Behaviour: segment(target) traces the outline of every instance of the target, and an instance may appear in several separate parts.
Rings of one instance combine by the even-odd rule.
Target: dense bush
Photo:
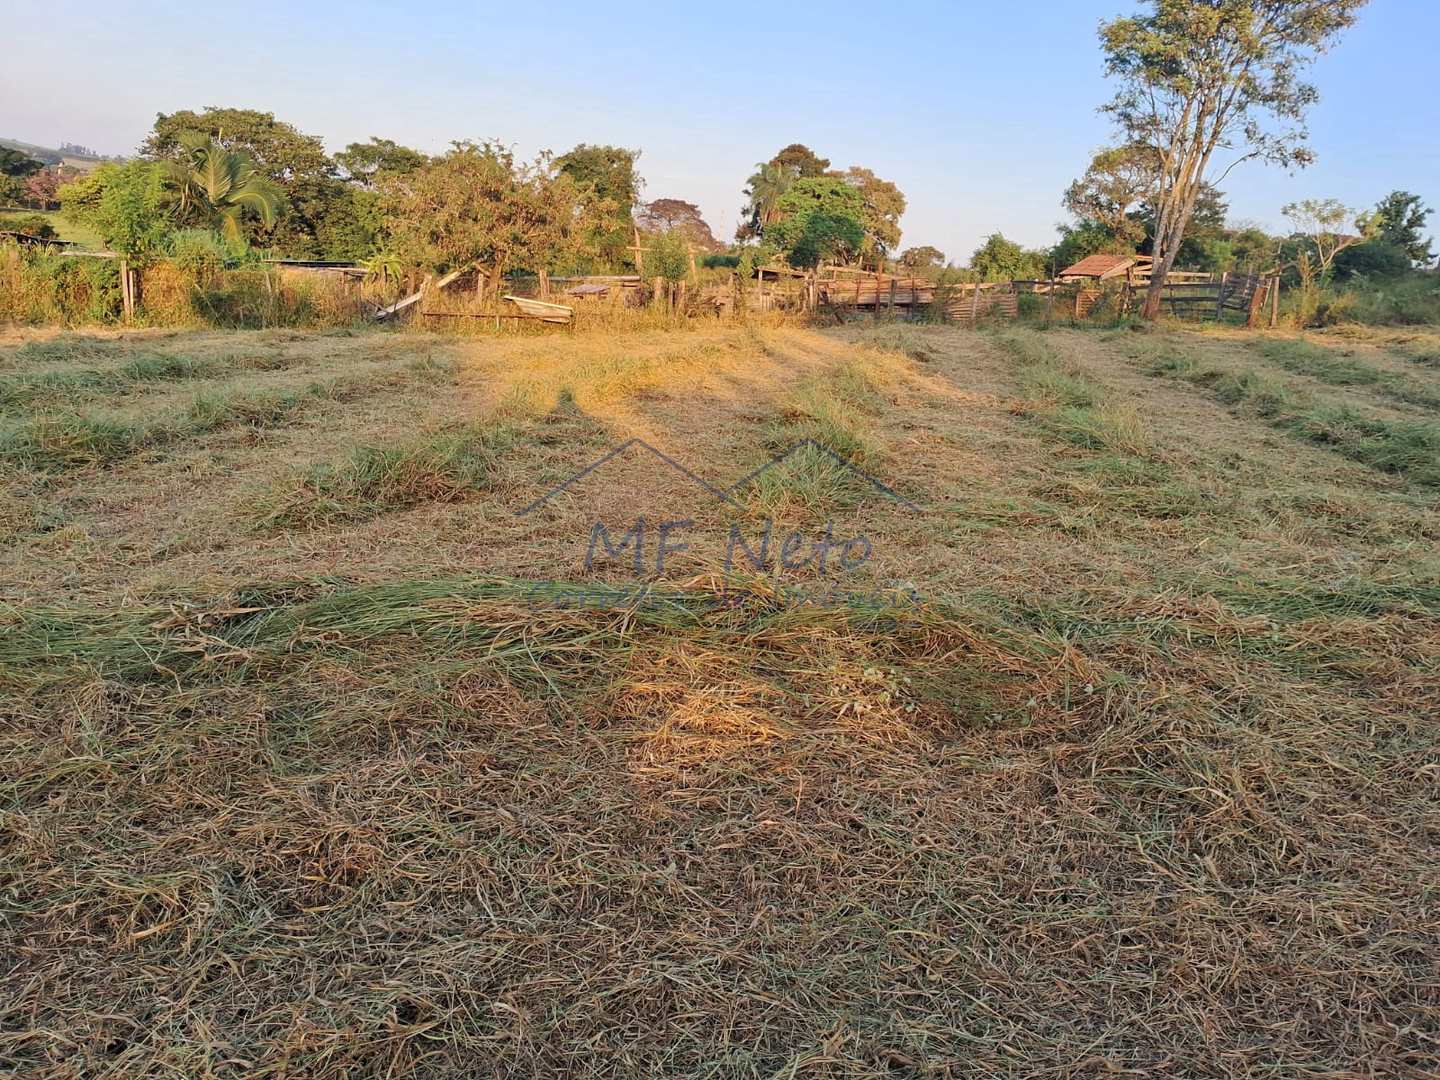
[[[212,326],[229,328],[296,327],[328,327],[354,324],[365,313],[354,285],[342,280],[292,275],[260,266],[223,267],[202,234],[180,241],[174,258],[150,263],[140,271],[137,322],[152,326]],[[70,325],[118,323],[122,316],[118,264],[116,259],[70,257],[7,246],[0,247],[0,322]]]
[[[1378,239],[1374,239],[1343,250],[1335,257],[1334,268],[1336,279],[1343,280],[1359,277],[1371,278],[1380,277],[1392,278],[1406,274],[1411,268],[1410,257],[1402,248]]]
[[[1291,322],[1302,327],[1324,327],[1349,322],[1377,325],[1440,325],[1440,273],[1417,271],[1394,277],[1371,279],[1359,276],[1341,284],[1289,290],[1286,304]]]
[[[119,317],[121,303],[118,265],[114,259],[69,258],[38,251],[27,251],[8,244],[0,248],[0,320],[19,322],[69,325],[110,321]]]
[[[8,215],[0,216],[0,230],[15,231],[43,239],[57,239],[58,235],[49,218],[42,214],[30,214],[26,215]]]

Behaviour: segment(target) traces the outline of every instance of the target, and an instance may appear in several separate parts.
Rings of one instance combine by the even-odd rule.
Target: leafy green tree
[[[916,270],[934,267],[943,265],[945,261],[944,253],[934,246],[928,245],[909,247],[900,255],[900,265],[909,270]]]
[[[1368,278],[1393,278],[1404,274],[1412,268],[1411,255],[1406,249],[1389,242],[1379,236],[1340,251],[1334,259],[1333,268],[1337,279]]]
[[[122,296],[126,318],[133,317],[136,301],[130,270],[132,264],[143,263],[163,251],[172,227],[162,168],[151,162],[137,160],[122,164],[106,164],[60,188],[62,212],[67,218],[92,228],[111,250],[119,254]]]
[[[1115,253],[1116,239],[1112,230],[1099,222],[1087,218],[1073,223],[1063,223],[1057,227],[1061,237],[1049,254],[1045,277],[1049,276],[1048,270],[1052,267],[1059,272],[1090,255],[1098,253]]]
[[[181,110],[171,114],[158,114],[153,131],[141,148],[141,155],[153,160],[183,162],[189,153],[183,136],[189,133],[207,136],[224,149],[244,154],[254,165],[257,174],[277,185],[283,198],[283,208],[274,225],[263,236],[263,244],[283,253],[302,256],[319,254],[314,224],[344,207],[347,186],[339,182],[335,167],[319,138],[301,133],[291,125],[276,119],[273,113],[244,109],[208,107],[201,111]],[[247,215],[242,228],[248,242],[261,243],[261,218]]]
[[[872,170],[853,166],[841,174],[841,178],[861,193],[863,207],[862,224],[865,232],[864,251],[879,264],[898,246],[901,234],[899,220],[906,208],[906,198],[895,183],[878,178]]]
[[[991,282],[1017,280],[1035,280],[1046,276],[1045,256],[1043,252],[1027,251],[998,232],[987,237],[985,241],[971,256],[970,269],[980,281]]]
[[[424,165],[429,159],[427,155],[387,139],[373,137],[366,143],[353,142],[335,155],[335,163],[348,180],[367,190],[373,190],[379,177],[385,174],[405,175]]]
[[[635,167],[641,151],[605,145],[580,144],[555,160],[554,164],[559,173],[570,178],[581,195],[595,231],[593,246],[600,261],[610,266],[618,266],[633,259],[627,250],[633,242],[634,224],[633,212],[643,183]]]
[[[1314,56],[1327,50],[1342,30],[1352,25],[1365,0],[1149,0],[1146,12],[1102,23],[1100,31],[1108,75],[1119,81],[1119,90],[1106,107],[1128,142],[1154,147],[1160,159],[1155,194],[1155,269],[1142,311],[1147,318],[1158,316],[1165,277],[1176,261],[1196,200],[1217,148],[1237,152],[1225,172],[1243,160],[1258,159],[1294,168],[1308,164],[1314,156],[1304,144],[1303,116],[1318,93],[1299,76]]]
[[[796,179],[776,201],[774,219],[766,230],[765,239],[797,267],[813,267],[822,261],[851,259],[860,254],[866,239],[864,225],[865,205],[860,189],[838,177],[822,176]]]
[[[518,268],[555,270],[569,267],[594,254],[594,215],[600,211],[593,199],[587,201],[571,177],[559,172],[546,154],[529,164],[517,163],[511,150],[498,143],[455,142],[452,150],[405,176],[386,176],[382,181],[382,202],[388,234],[395,253],[408,264],[428,271],[443,272],[477,265],[488,269],[493,279]]]
[[[653,234],[649,237],[645,263],[646,276],[658,276],[670,281],[681,281],[688,275],[690,263],[690,243],[685,235],[676,230]]]
[[[1118,253],[1133,252],[1142,237],[1142,229],[1132,215],[1139,204],[1153,194],[1158,177],[1158,157],[1153,148],[1139,144],[1128,144],[1104,149],[1094,155],[1084,175],[1071,184],[1063,198],[1064,207],[1081,222],[1090,222],[1108,234],[1108,241],[1085,254],[1103,250]]]
[[[68,219],[92,228],[111,250],[134,262],[141,262],[161,252],[173,226],[160,167],[149,162],[137,160],[121,164],[107,163],[60,188],[62,214]]]
[[[216,229],[236,249],[243,248],[246,242],[241,219],[248,211],[258,217],[267,228],[272,227],[283,202],[279,187],[260,173],[248,154],[228,149],[211,137],[185,131],[179,139],[186,153],[181,159],[166,161],[165,174],[177,194],[176,218],[180,223]]]
[[[27,179],[37,174],[45,167],[44,163],[31,157],[23,152],[12,148],[0,146],[0,202],[14,203],[19,201],[25,196]]]
[[[243,152],[273,181],[282,185],[294,177],[310,174],[334,175],[334,167],[318,137],[303,134],[291,125],[277,120],[273,113],[247,109],[208,107],[198,113],[190,110],[158,115],[152,132],[141,148],[141,156],[158,160],[183,158],[188,153],[183,134],[194,133],[209,136],[225,149]]]
[[[1431,210],[1424,206],[1420,196],[1397,189],[1382,199],[1370,213],[1357,219],[1357,228],[1360,232],[1373,235],[1374,239],[1403,251],[1413,264],[1427,265],[1434,258],[1429,241],[1421,236]]]

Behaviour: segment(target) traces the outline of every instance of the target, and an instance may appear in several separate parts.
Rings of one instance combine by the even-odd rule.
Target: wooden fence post
[[[1278,324],[1278,305],[1280,290],[1280,275],[1276,274],[1272,276],[1272,290],[1270,298],[1270,307],[1268,324],[1270,329],[1276,328]]]
[[[1222,274],[1217,297],[1215,317],[1218,322],[1222,317],[1227,288],[1231,274],[1227,271]]]
[[[1052,275],[1048,283],[1046,314],[1046,323],[1047,329],[1052,323],[1056,281],[1052,270]]]
[[[119,261],[119,273],[122,296],[122,312],[125,323],[131,321],[133,314],[133,300],[131,292],[128,260],[122,257]]]
[[[1264,287],[1256,277],[1248,308],[1246,326],[1251,329],[1259,328],[1261,312],[1264,306],[1268,289],[1268,281]]]

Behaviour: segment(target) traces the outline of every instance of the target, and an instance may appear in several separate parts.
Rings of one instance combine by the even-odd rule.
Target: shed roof
[[[1061,272],[1060,277],[1088,277],[1100,279],[1125,271],[1137,263],[1137,257],[1132,255],[1093,254],[1072,265]]]

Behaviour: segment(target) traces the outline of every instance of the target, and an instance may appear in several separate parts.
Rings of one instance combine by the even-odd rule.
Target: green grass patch
[[[133,453],[152,437],[145,427],[114,418],[79,414],[44,414],[0,431],[0,462],[43,471],[56,472],[89,466],[111,464]]]
[[[1092,379],[1074,365],[1064,362],[1040,333],[1020,328],[996,334],[992,340],[1017,361],[1019,384],[1033,403],[1032,413],[1049,433],[1077,447],[1148,457],[1153,451],[1146,425],[1134,403],[1115,399],[1104,385]]]
[[[472,427],[397,447],[359,447],[341,462],[309,468],[286,480],[262,500],[260,524],[267,529],[313,528],[363,520],[428,502],[455,502],[490,487],[500,455],[517,443],[518,429],[506,424]]]
[[[1259,352],[1267,360],[1292,373],[1304,375],[1333,386],[1344,387],[1368,387],[1393,400],[1429,408],[1440,408],[1440,392],[1399,374],[1374,367],[1350,354],[1299,340],[1275,340],[1262,343]]]
[[[215,375],[222,368],[214,362],[163,353],[145,353],[114,369],[56,370],[16,375],[0,379],[0,406],[27,405],[95,393],[116,393],[144,384],[204,378]]]
[[[784,517],[789,510],[812,516],[855,503],[869,485],[844,463],[863,468],[877,456],[878,449],[869,429],[870,418],[883,407],[884,395],[872,375],[861,365],[848,361],[826,375],[801,383],[786,402],[780,417],[768,427],[765,439],[766,450],[776,455],[807,441],[817,445],[803,445],[753,479],[746,490],[753,508],[774,517]]]
[[[1224,403],[1250,412],[1278,429],[1310,443],[1327,447],[1350,459],[1427,486],[1440,486],[1440,423],[1427,420],[1395,420],[1363,416],[1348,405],[1320,400],[1267,376],[1251,371],[1238,371],[1205,365],[1190,356],[1171,351],[1147,357],[1147,369],[1153,374],[1173,376],[1206,389]]]

